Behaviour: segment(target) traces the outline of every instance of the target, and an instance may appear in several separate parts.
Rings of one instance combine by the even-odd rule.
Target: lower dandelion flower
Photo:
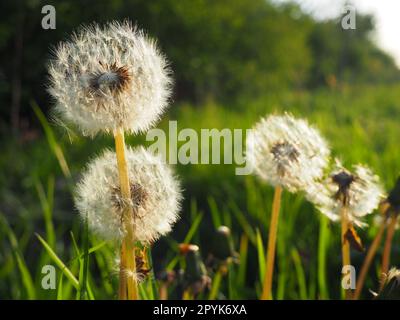
[[[77,187],[75,200],[76,206],[82,216],[88,218],[89,227],[93,232],[106,239],[114,239],[121,240],[126,232],[122,223],[122,213],[126,206],[132,207],[133,217],[133,229],[134,240],[147,244],[152,242],[169,232],[173,223],[177,220],[181,197],[180,185],[170,169],[161,159],[153,155],[141,147],[136,149],[127,149],[126,156],[129,169],[128,170],[131,191],[131,199],[124,199],[121,195],[115,152],[107,151],[91,162]]]

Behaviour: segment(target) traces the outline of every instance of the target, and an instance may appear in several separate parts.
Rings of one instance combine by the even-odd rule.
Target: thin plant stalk
[[[215,300],[217,296],[221,283],[223,275],[223,266],[219,267],[214,277],[210,294],[208,299],[211,300]]]
[[[380,227],[377,234],[374,239],[369,249],[365,258],[358,277],[356,285],[356,289],[353,297],[354,301],[359,299],[364,285],[365,279],[371,264],[375,256],[381,242],[385,229],[386,225],[386,221],[384,221],[380,226]]]
[[[168,285],[166,283],[162,283],[159,287],[159,300],[168,300]]]
[[[125,235],[122,241],[121,247],[120,276],[119,299],[138,300],[138,290],[136,278],[134,275],[136,274],[135,251],[133,231],[133,208],[130,206],[126,206],[123,211],[122,221],[125,232]],[[119,176],[121,188],[121,194],[123,199],[131,199],[131,195],[127,164],[125,152],[126,151],[124,133],[122,129],[117,129],[114,134],[116,151]]]
[[[272,210],[272,214],[270,224],[268,243],[266,258],[266,269],[264,277],[264,282],[262,295],[260,300],[271,300],[272,298],[271,294],[273,274],[275,256],[276,246],[276,240],[277,236],[279,215],[281,203],[282,187],[280,186],[276,186],[274,196]]]
[[[343,207],[341,215],[341,232],[342,254],[342,269],[343,271],[343,267],[351,265],[350,250],[350,244],[348,240],[347,238],[346,240],[346,233],[350,226],[350,222],[348,220],[346,207]],[[352,290],[349,289],[345,290],[345,298],[346,300],[350,299],[351,295],[351,291]]]
[[[389,270],[390,260],[390,256],[392,244],[393,237],[395,232],[397,220],[397,215],[393,214],[390,219],[389,225],[388,225],[384,248],[382,259],[382,261],[381,274],[385,275],[387,274]],[[382,290],[384,282],[382,280],[380,287],[380,291]]]

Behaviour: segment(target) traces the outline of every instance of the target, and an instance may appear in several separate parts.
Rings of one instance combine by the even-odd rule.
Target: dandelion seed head
[[[387,282],[389,282],[394,279],[396,280],[398,286],[400,286],[400,270],[396,268],[391,268],[386,276]]]
[[[99,157],[90,162],[76,190],[75,203],[82,217],[88,217],[89,228],[104,239],[122,239],[125,233],[122,222],[123,209],[131,205],[133,213],[134,234],[135,240],[144,243],[150,243],[169,232],[173,223],[177,220],[180,207],[181,195],[180,185],[169,167],[159,158],[141,147],[134,149],[128,148],[126,154],[128,166],[131,192],[131,199],[126,200],[121,196],[116,156],[114,152],[106,151]]]
[[[267,118],[262,118],[253,128],[247,138],[247,152],[246,157],[255,174],[265,181],[273,186],[281,186],[293,192],[303,188],[313,181],[321,176],[328,162],[330,150],[326,142],[315,128],[311,127],[305,120],[295,118],[287,113],[283,115],[272,115]]]
[[[400,270],[395,268],[393,268],[389,270],[387,274],[382,274],[381,280],[380,280],[382,288],[377,296],[377,299],[386,300],[399,300],[400,298]]]
[[[127,132],[133,133],[144,132],[159,120],[160,116],[167,106],[171,91],[172,82],[170,69],[164,56],[159,50],[155,41],[151,39],[141,30],[127,22],[122,23],[111,22],[103,26],[95,24],[82,28],[72,36],[70,40],[59,44],[54,53],[54,57],[50,62],[48,69],[50,81],[49,92],[56,102],[54,110],[55,114],[66,122],[75,124],[84,134],[93,136],[100,132],[111,132],[117,128],[122,128]]]
[[[330,219],[334,221],[340,220],[342,209],[346,207],[347,219],[361,228],[367,224],[362,221],[363,217],[373,212],[379,205],[382,199],[384,192],[382,187],[379,181],[379,177],[373,174],[369,168],[362,165],[355,165],[352,172],[344,168],[340,162],[336,161],[335,167],[330,176],[309,186],[306,191],[307,198],[316,205],[318,209]]]

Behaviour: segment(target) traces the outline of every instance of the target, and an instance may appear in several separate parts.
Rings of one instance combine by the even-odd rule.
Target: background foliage
[[[72,202],[72,188],[86,162],[112,143],[110,137],[98,136],[92,142],[59,129],[45,118],[52,102],[46,92],[46,62],[54,45],[81,24],[128,18],[135,21],[157,39],[171,63],[176,84],[173,104],[159,127],[168,131],[168,120],[178,120],[178,128],[248,128],[267,112],[290,111],[315,123],[330,141],[334,151],[348,165],[359,162],[369,164],[381,177],[388,189],[392,186],[399,172],[400,151],[398,147],[400,106],[400,73],[392,58],[378,48],[370,39],[374,29],[373,16],[357,16],[357,30],[343,30],[337,20],[317,22],[294,5],[277,6],[263,0],[119,1],[27,1],[0,2],[0,115],[1,154],[0,162],[0,298],[80,298],[73,288],[74,282],[58,273],[60,281],[56,291],[41,290],[41,266],[54,261],[34,234],[39,233],[78,279],[83,267],[84,231]],[[181,219],[171,235],[156,243],[153,249],[154,267],[156,274],[167,267],[177,257],[177,244],[186,240],[199,245],[205,259],[211,248],[209,239],[217,225],[224,224],[232,227],[236,250],[240,252],[241,263],[233,266],[218,293],[218,298],[256,298],[260,292],[259,254],[261,246],[266,244],[272,190],[251,176],[239,177],[234,175],[234,167],[229,165],[177,165],[177,170],[184,184],[185,201]],[[322,217],[299,195],[284,194],[277,258],[277,279],[274,285],[276,298],[338,298],[340,261],[339,229]],[[90,262],[89,283],[95,298],[115,298],[116,278],[113,270],[114,248],[90,237]],[[42,30],[41,25],[41,9],[44,4],[53,4],[57,11],[57,30]],[[376,289],[379,271],[378,263],[371,269],[366,288]],[[377,230],[370,217],[371,226],[360,233],[367,245]],[[143,297],[151,298],[157,296],[146,281],[142,293]],[[400,263],[397,235],[393,251],[393,265]],[[142,136],[129,138],[130,145],[145,143]],[[362,261],[363,254],[355,254],[354,260],[357,265]],[[371,297],[366,289],[363,297]]]

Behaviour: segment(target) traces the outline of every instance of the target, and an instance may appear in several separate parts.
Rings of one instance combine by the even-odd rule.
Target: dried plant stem
[[[346,266],[351,265],[350,250],[350,244],[348,240],[346,238],[346,233],[350,226],[350,222],[348,220],[346,207],[343,207],[341,211],[341,231],[342,253],[342,267]],[[351,298],[351,289],[347,289],[346,291],[345,289],[345,299],[347,300]]]
[[[397,219],[397,214],[392,214],[390,218],[390,221],[388,226],[387,231],[382,259],[381,273],[382,275],[386,275],[388,273],[389,269],[390,261],[390,257],[392,242],[396,227]],[[383,287],[383,281],[381,281],[380,290],[381,291]]]
[[[383,221],[379,228],[378,232],[373,241],[369,249],[365,258],[358,277],[357,281],[356,288],[353,298],[354,300],[358,300],[361,294],[364,285],[365,279],[371,264],[379,246],[381,242],[382,237],[384,233],[386,225],[386,221]]]
[[[122,241],[121,248],[119,296],[120,299],[137,300],[138,298],[138,291],[136,278],[134,276],[136,273],[135,250],[133,232],[133,214],[132,207],[128,206],[123,210],[122,222],[126,231],[125,235]],[[125,199],[131,199],[130,185],[129,182],[128,169],[125,152],[125,146],[124,133],[122,129],[117,129],[114,134],[116,151],[119,176],[121,188],[121,196]]]
[[[279,215],[281,202],[282,186],[276,186],[274,196],[269,232],[268,245],[266,257],[266,268],[264,278],[263,292],[262,293],[261,300],[271,300],[272,298],[271,294],[273,274],[275,255],[278,226]]]

